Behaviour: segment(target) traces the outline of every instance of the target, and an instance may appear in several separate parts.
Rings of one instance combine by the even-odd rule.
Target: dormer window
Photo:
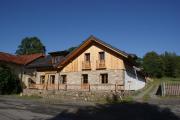
[[[55,56],[53,57],[52,58],[52,63],[55,64],[59,61],[60,57],[59,56]]]

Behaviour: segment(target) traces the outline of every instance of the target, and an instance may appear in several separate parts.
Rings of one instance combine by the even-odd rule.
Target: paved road
[[[117,120],[121,119],[126,120],[133,120],[131,119],[142,120],[180,120],[180,101],[179,99],[171,100],[159,100],[161,101],[155,100],[150,101],[148,102],[152,104],[135,102],[131,103],[116,104],[98,105],[88,105],[76,103],[70,104],[65,103],[57,105],[51,105],[42,103],[37,100],[27,100],[23,99],[15,98],[0,96],[0,120]]]
[[[62,112],[64,111],[73,112],[71,113],[76,112],[76,110],[83,106],[73,105],[61,105],[55,106],[57,105],[52,105],[44,104],[34,100],[28,100],[13,98],[9,98],[0,96],[0,120],[41,120],[50,119]]]

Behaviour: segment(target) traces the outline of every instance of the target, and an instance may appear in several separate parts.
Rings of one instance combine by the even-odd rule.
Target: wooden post
[[[67,91],[67,83],[65,86],[65,91]]]
[[[90,83],[89,85],[89,93],[90,91]]]
[[[165,82],[161,83],[161,86],[162,96],[165,96],[166,95],[165,86]]]
[[[164,96],[163,85],[161,82],[161,95]]]

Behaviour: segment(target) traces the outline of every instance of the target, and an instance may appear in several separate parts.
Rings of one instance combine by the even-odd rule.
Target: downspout
[[[20,92],[23,92],[23,88],[24,90],[23,85],[23,79],[24,69],[24,65],[22,65],[21,70],[21,74],[20,83],[22,91]]]

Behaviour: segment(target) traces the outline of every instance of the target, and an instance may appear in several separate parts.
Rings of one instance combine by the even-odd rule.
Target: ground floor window
[[[50,75],[50,84],[55,84],[55,75]]]
[[[107,84],[108,82],[108,74],[100,74],[101,82],[103,84]]]
[[[40,77],[40,84],[44,84],[45,82],[45,77],[46,76],[42,75]]]
[[[62,80],[62,84],[66,84],[67,82],[67,76],[65,75],[61,75]]]
[[[88,82],[88,74],[83,74],[82,77],[82,82],[83,84],[87,84]]]

